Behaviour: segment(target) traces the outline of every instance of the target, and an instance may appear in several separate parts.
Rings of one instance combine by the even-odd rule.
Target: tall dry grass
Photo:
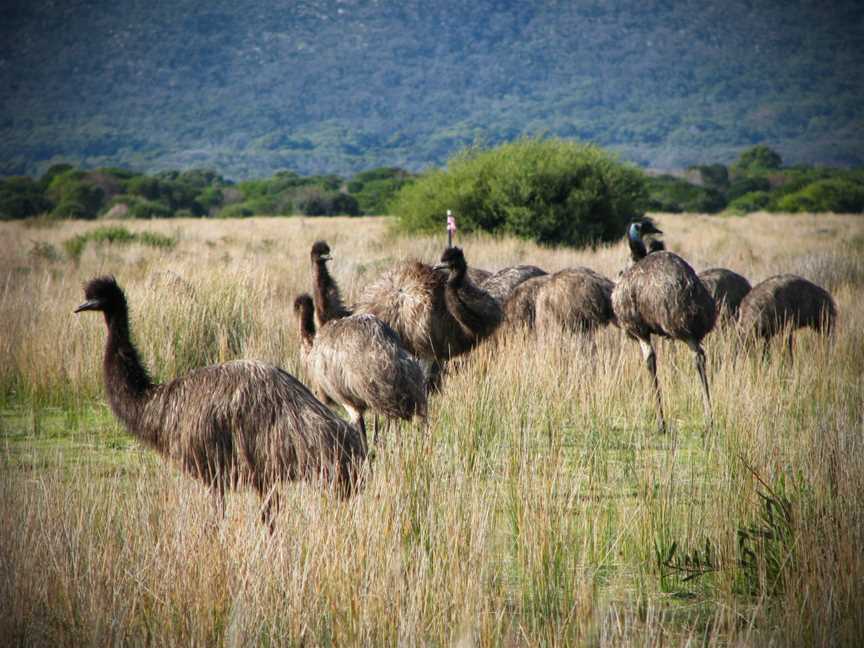
[[[734,331],[717,330],[706,340],[715,419],[713,431],[705,430],[696,375],[686,347],[658,344],[660,381],[673,434],[655,435],[652,397],[637,346],[612,329],[599,335],[596,354],[569,335],[540,340],[517,333],[482,347],[456,366],[430,404],[429,428],[405,424],[385,434],[366,491],[346,504],[300,485],[287,487],[274,537],[259,524],[253,495],[232,494],[226,519],[217,518],[204,489],[129,440],[104,407],[100,373],[104,326],[97,316],[73,315],[85,278],[114,272],[130,299],[133,335],[153,373],[163,380],[201,364],[245,356],[274,362],[303,378],[290,302],[309,285],[308,250],[314,240],[326,237],[334,251],[333,271],[349,301],[389,263],[402,257],[438,258],[441,239],[392,239],[379,219],[254,219],[242,221],[158,221],[123,225],[173,236],[179,243],[170,251],[134,244],[88,246],[76,264],[62,257],[62,242],[97,225],[65,222],[44,229],[0,223],[0,372],[3,454],[0,494],[0,635],[9,645],[392,645],[630,645],[857,645],[864,634],[864,512],[864,379],[864,221],[838,216],[756,216],[732,218],[660,215],[667,243],[700,270],[720,264],[756,280],[790,270],[826,285],[839,301],[840,326],[833,344],[808,333],[800,335],[793,365],[779,347],[767,362],[742,354]],[[463,241],[470,264],[489,269],[526,261],[550,270],[585,264],[613,277],[627,258],[623,244],[591,251],[543,249],[516,240],[473,237]]]

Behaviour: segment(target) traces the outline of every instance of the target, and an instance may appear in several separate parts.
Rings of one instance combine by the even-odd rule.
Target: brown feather
[[[722,320],[736,319],[741,301],[751,289],[749,281],[741,275],[725,268],[713,268],[698,274],[700,279],[714,299],[718,310],[718,317]]]
[[[741,302],[739,310],[739,325],[743,334],[768,339],[781,332],[787,324],[793,328],[811,327],[818,332],[830,334],[835,324],[837,316],[837,308],[832,296],[824,289],[801,277],[789,274],[784,274],[771,277],[753,287]]]

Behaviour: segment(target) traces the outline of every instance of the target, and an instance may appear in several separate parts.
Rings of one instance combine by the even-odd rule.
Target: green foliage
[[[546,244],[585,245],[619,238],[624,232],[629,221],[642,214],[646,200],[643,176],[637,169],[620,163],[611,155],[596,147],[557,139],[524,139],[488,150],[469,149],[451,159],[446,169],[429,173],[403,188],[395,199],[393,210],[403,231],[414,232],[443,231],[445,212],[451,208],[459,219],[460,228],[467,231],[505,232]]]
[[[764,145],[757,145],[742,152],[734,167],[737,172],[747,172],[761,170],[766,170],[779,169],[782,165],[782,158],[776,151]]]
[[[649,196],[649,210],[679,213],[683,212],[714,213],[721,211],[726,205],[726,200],[720,190],[694,185],[681,178],[669,175],[663,175],[647,178],[647,189]]]
[[[732,211],[738,213],[749,213],[766,209],[771,202],[771,195],[766,191],[754,191],[742,195],[729,203],[728,208]]]
[[[726,191],[729,187],[730,181],[728,169],[724,164],[710,164],[706,165],[699,165],[691,166],[689,170],[698,173],[702,186],[722,192]]]
[[[14,176],[4,179],[0,179],[0,220],[28,218],[50,211],[53,206],[44,194],[40,185],[29,177]]]
[[[53,177],[46,191],[46,195],[55,205],[51,213],[57,217],[74,218],[95,218],[102,207],[105,197],[105,192],[101,187],[92,183],[84,172],[76,170],[67,170]]]
[[[760,192],[769,192],[771,189],[771,184],[767,178],[760,176],[738,176],[731,182],[726,194],[726,198],[731,202],[744,195],[749,193]]]
[[[814,182],[795,192],[781,197],[774,206],[774,211],[789,212],[824,212],[847,213],[864,213],[864,185],[842,178],[831,178]]]
[[[365,214],[385,214],[389,212],[389,205],[400,189],[413,180],[413,176],[406,171],[395,167],[383,167],[356,174],[348,184],[348,192],[356,198],[360,211]]]
[[[172,249],[176,244],[176,239],[154,232],[133,233],[124,227],[118,226],[111,226],[97,228],[75,236],[63,242],[63,247],[68,257],[77,262],[89,243],[100,244],[126,244],[134,242],[153,247]]]

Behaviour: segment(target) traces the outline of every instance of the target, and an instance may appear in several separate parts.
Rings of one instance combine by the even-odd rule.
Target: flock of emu
[[[632,223],[627,231],[632,263],[613,281],[581,266],[549,274],[534,266],[514,266],[492,273],[469,267],[461,248],[447,248],[435,267],[414,260],[397,264],[366,289],[352,309],[346,307],[326,266],[331,254],[326,242],[316,242],[311,251],[313,294],[298,295],[294,304],[301,339],[300,354],[315,394],[287,372],[270,364],[243,360],[200,368],[165,384],[154,384],[130,339],[127,301],[113,277],[97,277],[85,285],[86,300],[75,311],[102,310],[108,330],[104,359],[104,375],[110,408],[134,435],[210,487],[223,511],[225,488],[253,487],[263,501],[262,518],[272,528],[280,481],[320,480],[345,498],[356,492],[368,451],[364,416],[369,410],[386,417],[407,420],[426,417],[428,394],[440,388],[442,367],[497,332],[515,326],[541,331],[564,330],[590,336],[595,330],[612,323],[638,342],[654,384],[659,430],[665,429],[652,335],[683,341],[693,352],[702,390],[707,423],[711,421],[710,394],[702,342],[718,320],[736,323],[743,339],[769,339],[783,332],[790,340],[793,329],[806,326],[829,334],[836,318],[835,302],[825,290],[798,276],[774,275],[752,288],[745,278],[731,270],[716,268],[698,275],[682,257],[665,250],[655,225],[647,220]],[[340,404],[352,418],[349,425],[327,406]]]

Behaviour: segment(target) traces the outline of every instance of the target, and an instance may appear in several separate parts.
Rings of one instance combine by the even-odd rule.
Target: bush
[[[729,203],[728,207],[731,211],[739,213],[749,213],[766,209],[771,202],[772,198],[769,192],[763,191],[755,191],[744,194]]]
[[[544,244],[583,245],[618,239],[623,235],[630,220],[641,215],[647,202],[643,175],[635,168],[621,164],[611,155],[596,147],[563,140],[527,138],[486,151],[470,149],[451,159],[446,170],[430,172],[402,189],[392,205],[400,229],[407,232],[443,231],[445,212],[451,208],[459,218],[459,227],[466,231],[506,232]]]
[[[17,176],[0,180],[0,220],[23,218],[28,218],[51,210],[53,205],[44,194],[41,186],[30,178]]]
[[[669,175],[654,176],[647,179],[647,188],[649,196],[649,208],[653,211],[662,211],[676,213],[688,212],[705,213],[715,213],[721,211],[726,205],[726,201],[723,195],[715,189],[703,187],[692,184],[681,178]]]
[[[832,178],[811,183],[798,191],[781,197],[772,208],[772,211],[789,212],[824,212],[847,213],[864,213],[864,185],[849,180],[838,178]]]
[[[779,169],[782,165],[782,158],[777,152],[765,145],[758,145],[742,152],[737,163],[734,165],[735,171],[740,172],[759,170],[766,170]]]
[[[103,205],[105,194],[102,188],[89,182],[85,173],[79,171],[69,170],[54,176],[47,189],[46,194],[55,204],[52,214],[56,216],[70,218],[95,218]]]
[[[353,196],[324,188],[320,186],[308,186],[298,192],[295,207],[297,211],[304,215],[311,216],[348,215],[352,216],[361,214],[357,200]]]
[[[739,176],[732,181],[726,193],[727,200],[731,202],[742,196],[749,193],[760,192],[767,192],[771,190],[770,182],[767,178],[759,176]]]

